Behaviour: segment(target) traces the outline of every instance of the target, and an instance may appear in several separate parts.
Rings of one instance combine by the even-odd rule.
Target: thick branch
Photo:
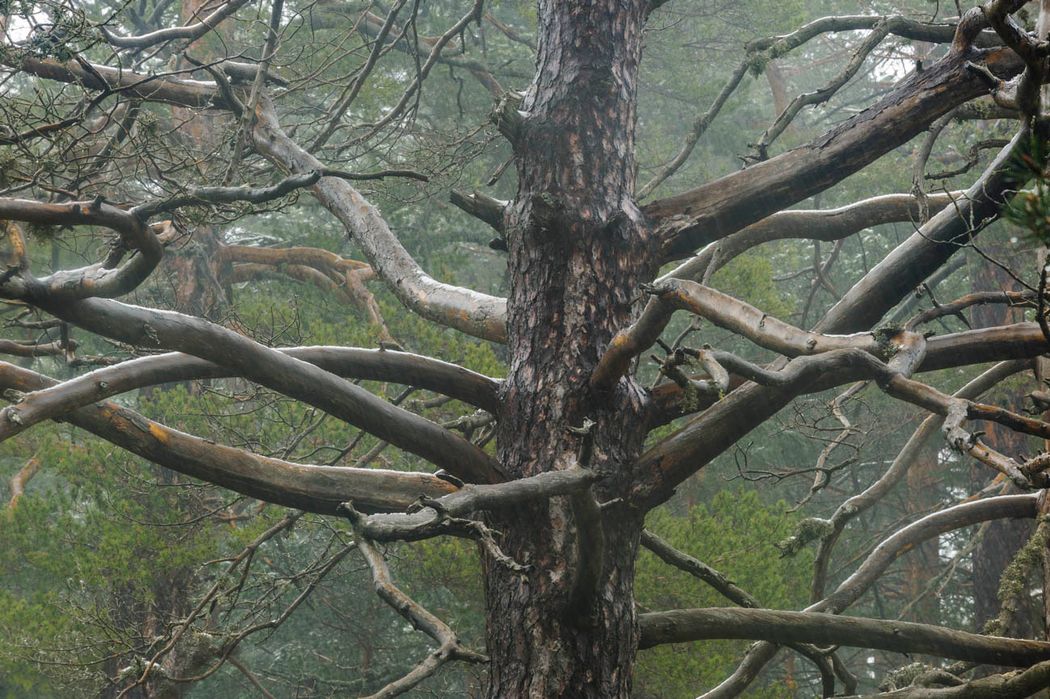
[[[227,103],[214,82],[199,81],[138,73],[127,70],[92,64],[88,69],[76,62],[60,62],[48,59],[24,57],[13,60],[8,55],[3,62],[13,68],[46,79],[81,85],[89,89],[121,92],[145,101],[159,101],[194,108],[220,107],[234,110],[235,105]]]
[[[449,200],[452,204],[474,217],[484,222],[498,232],[503,234],[505,227],[505,215],[509,202],[493,198],[481,192],[475,191],[469,194],[453,190],[450,194]]]
[[[827,241],[838,241],[869,227],[887,223],[914,221],[920,216],[920,202],[912,194],[892,194],[875,197],[836,209],[824,210],[792,210],[778,212],[718,242],[708,245],[699,254],[657,280],[657,285],[677,279],[698,281],[723,267],[740,254],[762,243],[794,238]],[[626,372],[632,359],[654,344],[670,320],[672,308],[658,297],[650,298],[635,324],[617,334],[602,357],[591,379],[595,389],[606,390]],[[930,194],[927,199],[930,210],[939,210],[949,205],[963,193]]]
[[[201,319],[173,312],[152,310],[111,301],[94,299],[59,305],[41,304],[52,315],[106,337],[137,346],[173,349],[228,367],[245,378],[324,410],[397,446],[429,460],[468,482],[495,482],[502,479],[495,461],[473,444],[427,420],[388,403],[362,388],[317,367],[261,345],[244,336]]]
[[[317,199],[342,222],[349,234],[360,246],[374,269],[406,306],[426,318],[483,339],[505,341],[506,300],[440,282],[425,274],[404,248],[376,209],[345,180],[325,177],[311,187]],[[323,169],[322,163],[298,145],[281,130],[272,107],[264,98],[260,103],[253,135],[257,149],[276,164],[292,173],[303,173]]]
[[[105,402],[78,409],[67,416],[67,421],[143,458],[184,474],[272,503],[327,515],[339,514],[340,504],[351,499],[364,511],[403,511],[421,496],[437,498],[456,491],[456,486],[441,478],[430,474],[306,465],[270,458],[222,445],[174,430],[114,403]],[[55,381],[29,370],[6,364],[0,372],[0,388],[30,392],[56,385]]]
[[[4,339],[0,339],[0,354],[22,357],[31,357],[54,356],[61,355],[67,352],[69,348],[66,347],[59,341],[44,343],[22,342]]]
[[[843,297],[815,328],[823,334],[861,331],[871,327],[895,304],[948,259],[977,232],[997,216],[1003,204],[1003,199],[1018,188],[1027,174],[1013,165],[1013,154],[1027,142],[1028,132],[1023,129],[968,191],[963,201],[942,211],[892,252]],[[701,467],[787,404],[798,393],[781,387],[763,388],[750,384],[736,389],[706,412],[644,454],[639,463],[656,487],[645,485],[637,489],[651,492],[655,503],[667,497],[678,482]],[[1019,357],[1017,348],[969,343],[976,335],[962,333],[932,340],[921,369],[927,370],[944,362],[958,365],[959,359],[943,353],[950,346],[961,352],[966,345],[965,364]],[[1019,325],[1007,334],[1021,330]]]
[[[969,63],[982,63],[997,76],[1007,78],[1021,71],[1021,60],[1009,49],[980,50],[967,48],[954,51],[932,67],[916,74],[878,103],[812,143],[682,194],[650,204],[643,210],[657,225],[664,242],[663,255],[665,259],[681,258],[706,243],[722,238],[776,211],[823,190],[862,168],[919,133],[930,123],[956,106],[987,92],[988,87],[984,77],[968,67]]]
[[[370,268],[366,263],[343,257],[335,253],[321,248],[307,247],[262,247],[238,245],[225,245],[219,249],[217,255],[220,264],[239,262],[257,263],[270,265],[293,264],[307,265],[322,270],[333,270],[341,272],[370,272]]]
[[[759,640],[780,644],[805,642],[821,646],[836,645],[885,650],[906,654],[915,653],[995,665],[1024,667],[1050,659],[1050,643],[973,634],[933,625],[842,616],[835,614],[735,608],[712,608],[708,609],[684,609],[640,615],[641,639],[638,648],[643,649],[661,644],[716,639],[736,639]]]
[[[879,343],[873,333],[859,333],[852,335],[825,335],[805,331],[777,319],[746,303],[706,286],[686,280],[669,280],[652,286],[652,292],[671,307],[684,309],[710,321],[714,324],[747,338],[758,345],[787,356],[811,355],[838,349],[859,349],[872,353],[879,351]]]
[[[970,241],[970,237],[997,219],[1007,200],[1024,185],[1031,174],[1029,169],[1016,167],[1016,159],[1027,147],[1032,134],[1024,127],[999,154],[961,200],[941,211],[875,266],[827,313],[817,328],[826,332],[847,332],[869,327],[878,321],[892,305],[905,296]]]
[[[887,33],[915,40],[936,43],[950,43],[956,34],[956,25],[924,23],[898,16],[854,15],[825,17],[813,21],[787,35],[770,37],[749,42],[747,46],[747,57],[740,63],[705,113],[697,119],[678,154],[639,190],[638,198],[646,196],[681,167],[691,154],[698,140],[705,132],[747,72],[761,66],[765,62],[780,58],[818,36],[825,33],[866,30],[873,30],[880,25],[884,26]],[[978,38],[977,45],[990,46],[996,44],[995,37],[989,34]]]
[[[37,454],[28,459],[15,475],[11,477],[9,484],[10,493],[7,505],[7,510],[12,510],[17,507],[19,501],[23,496],[27,485],[32,480],[42,467],[43,463]]]
[[[109,397],[148,386],[185,381],[224,378],[234,375],[229,368],[185,354],[172,353],[139,358],[97,370],[55,385],[50,388],[25,395],[17,404],[1,412],[9,417],[0,421],[0,442],[43,421],[59,417],[70,411]],[[303,347],[277,350],[342,377],[368,380],[397,382],[443,393],[494,413],[498,410],[497,381],[460,367],[423,356],[394,351],[333,347]],[[11,365],[0,363],[0,373],[6,372]]]
[[[655,445],[642,455],[636,465],[642,474],[637,481],[635,496],[641,498],[652,497],[651,504],[659,503],[670,494],[665,484],[678,482],[708,463],[729,446],[770,417],[798,395],[820,391],[854,381],[873,378],[880,374],[879,364],[871,354],[849,350],[837,350],[825,354],[795,358],[778,371],[764,369],[744,374],[748,379],[768,385],[749,384],[735,389],[677,432]],[[1033,357],[1046,351],[1046,341],[1036,323],[1026,323],[1009,326],[969,331],[927,340],[926,355],[916,370],[925,371],[1006,359]],[[745,371],[746,367],[719,354],[719,361],[731,371]]]

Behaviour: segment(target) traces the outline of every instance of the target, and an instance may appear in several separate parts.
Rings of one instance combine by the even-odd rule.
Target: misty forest
[[[0,699],[55,697],[112,699],[377,697],[627,699],[771,697],[1018,698],[1050,693],[1050,11],[1050,0],[192,0],[0,0]]]

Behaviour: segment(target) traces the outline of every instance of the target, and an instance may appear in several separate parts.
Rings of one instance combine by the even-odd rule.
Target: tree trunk
[[[990,522],[981,541],[974,552],[972,573],[974,602],[975,628],[979,633],[988,622],[999,614],[1000,606],[998,595],[1002,573],[1031,535],[1032,523],[1026,520],[1003,519]],[[1015,457],[1029,452],[1027,437],[996,423],[985,423],[982,440],[997,451]],[[971,273],[974,288],[981,290],[1017,290],[1018,285],[1011,275],[993,263],[983,259],[975,261]],[[1004,305],[990,304],[974,307],[971,314],[974,327],[990,327],[1018,322],[1024,315]],[[983,247],[995,260],[1009,260],[1013,269],[1024,269],[1024,262],[1010,246],[1000,242],[1011,231],[1007,230],[995,238],[997,245],[990,241]],[[972,492],[977,492],[986,485],[993,475],[985,465],[974,463],[971,467]],[[995,401],[1014,411],[1024,411],[1024,398],[1020,394]],[[1032,632],[1026,618],[1018,618],[1023,628],[1002,629],[1005,635],[1026,635]],[[1018,493],[1016,488],[1008,487],[1005,492]],[[1010,260],[1012,252],[1015,259]]]
[[[582,464],[605,475],[591,497],[563,498],[494,519],[505,553],[530,568],[522,575],[490,559],[486,564],[488,651],[492,658],[489,697],[628,697],[638,634],[633,599],[634,563],[643,516],[612,503],[598,511],[596,503],[608,503],[624,493],[631,476],[625,470],[639,453],[645,432],[643,392],[627,378],[608,394],[598,395],[587,385],[591,371],[616,331],[628,324],[640,283],[651,278],[653,254],[650,233],[633,201],[636,80],[647,1],[633,0],[618,3],[541,1],[537,78],[506,131],[514,144],[519,184],[508,237],[510,285],[508,328],[511,357],[498,443],[500,461],[512,479]],[[588,436],[572,432],[589,420],[596,424]],[[594,517],[601,527],[587,526]]]
[[[939,595],[927,589],[936,572],[942,569],[939,557],[940,537],[931,537],[904,560],[905,574],[903,604],[911,606],[909,614],[899,618],[927,623],[937,623],[941,620]],[[909,518],[916,519],[936,508],[938,503],[940,472],[943,467],[935,451],[927,449],[907,472],[906,508]]]

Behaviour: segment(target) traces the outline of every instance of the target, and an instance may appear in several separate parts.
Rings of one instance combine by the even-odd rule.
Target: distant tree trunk
[[[229,301],[223,284],[218,252],[222,244],[219,230],[211,224],[203,223],[194,227],[184,243],[171,248],[164,269],[176,282],[172,287],[174,294],[174,310],[218,321]],[[217,147],[227,130],[231,117],[225,113],[193,110],[174,107],[173,111],[180,137],[186,141],[189,153],[207,152]],[[213,60],[223,57],[228,50],[231,32],[230,23],[224,23],[186,48],[186,52],[199,60]],[[183,0],[180,15],[183,24],[191,24],[209,12],[213,4],[208,0]],[[196,166],[210,171],[208,180],[215,181],[223,179],[222,169],[230,165],[225,159],[207,158]]]
[[[787,109],[789,102],[786,80],[780,67],[775,61],[771,60],[766,63],[765,71],[765,75],[771,91],[774,112],[773,117],[775,119]]]
[[[582,464],[609,475],[596,495],[600,502],[612,502],[628,485],[626,468],[639,453],[645,434],[643,391],[626,378],[608,395],[596,395],[588,386],[589,375],[612,336],[629,321],[640,283],[651,277],[653,257],[648,230],[633,200],[636,80],[647,1],[565,3],[558,0],[540,0],[538,76],[519,109],[522,121],[513,134],[519,182],[508,243],[511,287],[508,322],[511,357],[498,443],[500,459],[512,479]],[[643,515],[611,503],[600,514],[605,541],[596,597],[572,594],[591,560],[603,553],[594,540],[577,545],[583,504],[556,497],[551,503],[498,518],[492,524],[506,534],[500,543],[517,562],[535,566],[522,576],[491,560],[486,563],[490,697],[628,697],[638,634],[633,598],[634,564]],[[597,423],[589,437],[569,431],[589,420]]]
[[[1003,571],[1030,536],[1032,531],[1031,521],[1004,519],[990,522],[974,553],[972,574],[976,629],[980,629],[999,614],[998,588]],[[991,448],[1014,457],[1029,452],[1026,437],[995,423],[986,423],[982,427],[986,432],[982,438]],[[974,288],[980,290],[1017,290],[1017,284],[1008,273],[985,259],[975,263],[971,271]],[[1002,325],[1022,320],[1017,311],[1002,305],[974,306],[971,317],[974,327],[985,327]],[[974,463],[971,468],[972,488],[974,492],[987,485],[993,474],[983,465]],[[1017,395],[996,402],[1011,410],[1023,410],[1023,396]],[[994,259],[1003,260],[1010,252],[1005,245],[983,247]],[[1027,626],[1021,629],[1003,629],[1003,633],[1011,635],[1031,632]],[[1023,264],[1012,268],[1023,269]],[[1017,492],[1011,485],[1010,492]]]
[[[938,594],[926,590],[936,572],[942,569],[939,559],[939,538],[933,537],[905,559],[905,586],[903,604],[910,605],[910,610],[905,619],[928,623],[940,623]],[[936,508],[939,500],[937,486],[939,473],[943,470],[934,450],[928,450],[907,472],[907,507],[909,518],[917,518]]]
[[[173,309],[189,315],[214,319],[229,302],[219,279],[218,250],[221,245],[218,232],[212,225],[204,224],[195,228],[185,243],[171,247],[161,269],[172,279]],[[147,643],[168,633],[172,621],[183,618],[188,614],[195,575],[192,567],[182,566],[157,575],[151,582],[152,601],[146,603],[136,602],[133,591],[124,589],[115,592],[112,606],[125,629],[136,629]],[[172,111],[181,138],[186,141],[189,153],[215,143],[222,132],[222,122],[228,117],[173,106]],[[124,695],[128,699],[178,699],[191,689],[192,683],[172,683],[155,673],[142,685],[134,688]],[[181,644],[162,658],[162,670],[174,676],[193,675],[200,661]],[[183,0],[180,15],[183,24],[190,24],[207,9],[210,0]],[[158,481],[171,486],[181,481],[179,474],[163,467],[150,464],[150,469]],[[108,675],[113,676],[128,662],[126,657],[111,660]],[[105,689],[101,696],[105,699],[118,696],[126,685],[122,684]],[[197,55],[215,55],[201,42],[195,42],[192,47]],[[154,391],[164,391],[164,387],[152,387],[142,392],[148,399]],[[215,33],[228,34],[227,26],[223,25]],[[194,514],[203,514],[204,507],[196,507]]]

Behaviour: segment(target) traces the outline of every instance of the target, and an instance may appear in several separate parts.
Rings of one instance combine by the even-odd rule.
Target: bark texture
[[[614,505],[598,511],[597,503],[616,499],[629,479],[625,469],[639,453],[645,429],[643,392],[628,379],[601,396],[589,389],[588,378],[615,332],[628,323],[640,283],[652,277],[651,237],[633,200],[636,81],[647,2],[639,0],[617,3],[540,1],[537,79],[503,128],[514,144],[520,188],[511,209],[508,239],[511,292],[507,309],[511,365],[504,389],[498,456],[512,479],[585,464],[606,476],[598,492],[504,515],[492,523],[505,533],[504,550],[520,563],[534,566],[521,576],[491,561],[487,564],[488,649],[491,659],[490,697],[628,697],[638,632],[633,600],[634,563],[642,517]],[[589,435],[572,432],[589,421],[595,422]]]

